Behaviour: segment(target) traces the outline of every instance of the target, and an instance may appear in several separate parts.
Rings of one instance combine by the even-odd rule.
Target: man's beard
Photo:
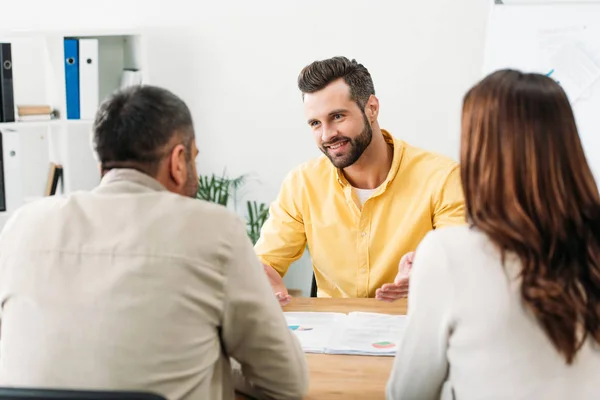
[[[360,135],[352,139],[342,136],[335,137],[331,142],[325,143],[320,146],[320,150],[328,157],[334,166],[341,169],[349,167],[359,159],[371,142],[372,138],[372,129],[366,116],[363,111],[364,123],[364,128]],[[329,148],[324,146],[329,146],[344,141],[348,141],[348,148],[347,153],[339,157],[334,156],[329,153]]]

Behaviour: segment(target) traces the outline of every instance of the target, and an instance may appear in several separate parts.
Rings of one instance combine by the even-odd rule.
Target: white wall
[[[100,28],[104,29],[157,27],[148,47],[152,82],[170,88],[185,99],[193,110],[201,154],[199,164],[202,172],[220,172],[225,168],[233,175],[253,172],[259,181],[248,188],[247,198],[268,202],[274,198],[284,174],[299,163],[318,154],[303,117],[301,99],[296,87],[297,74],[303,66],[314,60],[339,55],[356,58],[371,70],[381,105],[381,125],[395,135],[416,145],[454,157],[458,157],[459,121],[462,95],[481,75],[487,18],[491,1],[473,0],[386,1],[382,0],[257,0],[253,1],[125,0],[84,1],[76,0],[4,0],[0,17],[0,29],[13,30]],[[292,286],[308,289],[304,277],[292,279]],[[309,260],[305,257],[298,267],[308,272]]]

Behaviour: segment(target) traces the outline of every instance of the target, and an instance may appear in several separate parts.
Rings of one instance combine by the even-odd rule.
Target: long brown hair
[[[582,148],[573,113],[566,95],[558,83],[545,76],[510,70],[501,70],[490,75],[473,87],[464,98],[462,122],[461,155],[461,174],[469,223],[487,235],[500,250],[504,261],[507,253],[515,254],[522,262],[521,295],[526,307],[531,310],[556,349],[570,365],[588,335],[600,344],[600,194]]]

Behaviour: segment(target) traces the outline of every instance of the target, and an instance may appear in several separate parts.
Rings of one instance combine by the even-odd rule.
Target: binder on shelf
[[[12,60],[11,43],[0,43],[0,122],[15,122],[13,79]]]
[[[4,178],[4,168],[3,145],[3,136],[0,130],[0,212],[3,212],[7,210],[6,205],[5,183]]]
[[[98,107],[99,99],[98,43],[98,39],[89,39],[79,39],[79,78],[80,100],[80,115],[81,119],[94,119]]]
[[[67,119],[80,119],[80,102],[79,61],[78,39],[66,38],[64,40],[65,73],[66,97]]]

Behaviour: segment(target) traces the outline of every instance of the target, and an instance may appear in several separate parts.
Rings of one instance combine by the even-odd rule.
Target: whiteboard
[[[576,43],[579,51],[600,67],[600,0],[598,4],[508,5],[495,5],[492,10],[488,26],[484,60],[484,75],[499,69],[509,68],[552,75],[554,60],[549,59],[550,47],[554,43],[568,40],[570,44]],[[598,183],[600,183],[600,79],[592,83],[578,96],[570,96],[580,136],[588,162]]]

